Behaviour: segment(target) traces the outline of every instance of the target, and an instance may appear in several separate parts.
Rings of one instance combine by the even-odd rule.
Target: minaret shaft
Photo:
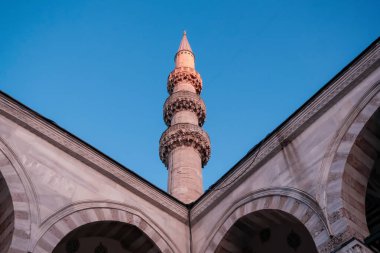
[[[202,172],[202,164],[199,152],[191,147],[183,146],[177,148],[170,152],[169,156],[168,165],[169,179],[168,188],[168,192],[172,195],[180,200],[185,203],[189,203],[194,201],[203,193]]]
[[[206,109],[202,99],[199,97],[202,87],[202,80],[199,74],[195,70],[195,58],[185,33],[184,34],[179,49],[175,57],[175,68],[169,76],[168,81],[168,91],[170,95],[164,106],[164,118],[165,122],[169,127],[162,135],[160,141],[160,158],[168,169],[168,192],[175,197],[185,203],[190,203],[194,201],[203,194],[202,172],[202,168],[207,162],[210,155],[210,144],[208,135],[201,127],[204,122],[206,114]]]
[[[186,50],[183,50],[178,52],[175,58],[175,64],[177,68],[180,67],[189,67],[194,69],[195,67],[195,63],[194,56],[191,52]]]
[[[197,115],[193,112],[183,110],[185,111],[180,111],[174,114],[172,119],[171,121],[171,125],[172,125],[180,123],[189,123],[194,125],[198,125],[198,119]]]

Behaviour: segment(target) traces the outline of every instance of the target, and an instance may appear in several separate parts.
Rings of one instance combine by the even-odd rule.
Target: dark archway
[[[83,225],[77,228],[64,237],[54,249],[52,253],[109,253],[113,252],[126,253],[157,253],[161,252],[154,242],[142,231],[135,226],[117,221],[98,221]]]
[[[373,233],[377,231],[380,231],[380,160],[378,159],[372,172],[371,171],[370,179],[368,183],[366,198],[366,215],[367,223],[370,233]]]
[[[14,210],[11,195],[8,187],[6,182],[0,171],[0,253],[7,253],[11,244],[13,235],[14,227],[14,221],[15,217],[14,214]]]
[[[373,248],[380,250],[380,108],[375,113],[366,124],[362,131],[360,133],[356,141],[356,146],[363,152],[362,156],[367,156],[363,163],[368,160],[368,167],[370,167],[368,180],[365,197],[365,214],[369,235],[365,241]]]
[[[281,252],[286,253],[303,252],[314,253],[318,252],[312,237],[304,225],[297,219],[291,215],[279,210],[267,209],[248,214],[244,216],[235,222],[225,235],[219,244],[215,252],[218,253],[244,253],[248,252],[263,253]]]

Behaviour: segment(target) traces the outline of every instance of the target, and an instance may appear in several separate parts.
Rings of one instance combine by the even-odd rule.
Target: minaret
[[[206,110],[204,102],[199,96],[202,89],[202,80],[199,73],[195,69],[195,58],[187,38],[185,31],[178,50],[175,56],[175,69],[169,74],[167,85],[167,90],[170,95],[164,105],[163,111],[164,120],[168,128],[162,135],[160,141],[160,158],[168,170],[168,193],[185,203],[190,203],[194,201],[203,193],[202,174],[202,169],[206,164],[210,157],[210,143],[208,135],[202,128],[206,115]]]

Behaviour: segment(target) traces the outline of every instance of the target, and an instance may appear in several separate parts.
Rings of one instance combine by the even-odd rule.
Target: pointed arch
[[[0,243],[4,245],[9,244],[9,252],[27,252],[29,248],[31,233],[32,221],[37,222],[37,216],[36,205],[33,205],[33,199],[35,200],[31,186],[28,180],[28,177],[24,169],[18,161],[17,157],[7,143],[0,137],[0,174],[6,187],[9,192],[10,198],[10,203],[12,206],[12,213],[0,218],[4,219],[8,219],[9,224],[7,229],[12,231],[10,237],[2,238],[4,240],[8,238],[10,242],[1,241]]]
[[[372,117],[380,107],[380,88],[379,83],[375,83],[372,87],[363,97],[360,101],[358,105],[354,106],[352,111],[348,116],[332,145],[331,144],[333,153],[328,155],[331,159],[328,163],[326,182],[321,185],[324,185],[326,212],[331,229],[335,238],[335,245],[339,245],[353,237],[363,240],[369,233],[366,221],[365,202],[366,190],[371,168],[368,164],[374,164],[374,159],[364,154],[360,147],[358,140],[363,130]],[[367,164],[362,164],[364,155]]]
[[[210,242],[202,252],[209,253],[215,252],[219,244],[231,227],[241,218],[247,215],[258,211],[269,210],[276,210],[281,211],[293,217],[303,224],[309,232],[319,252],[321,252],[326,246],[329,238],[329,234],[326,222],[323,215],[322,211],[317,203],[312,197],[301,191],[291,188],[273,188],[271,189],[263,189],[247,196],[238,201],[235,205],[227,210],[231,210],[222,218],[222,222],[215,228]]]
[[[51,217],[43,224],[42,234],[40,236],[32,252],[45,253],[52,252],[53,250],[64,237],[72,231],[84,225],[96,222],[107,221],[115,221],[135,226],[139,229],[150,239],[154,242],[161,252],[166,253],[171,253],[178,252],[178,250],[167,238],[165,234],[151,221],[142,214],[134,210],[125,207],[119,204],[102,202],[84,202],[74,204],[62,210]]]

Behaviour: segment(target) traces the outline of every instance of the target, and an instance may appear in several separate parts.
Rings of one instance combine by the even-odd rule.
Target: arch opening
[[[299,252],[318,253],[316,246],[311,235],[304,225],[297,219],[284,211],[271,209],[265,209],[248,214],[237,220],[232,227],[228,230],[219,244],[215,252],[218,253],[244,253],[248,252],[263,253],[279,252],[290,253]]]
[[[9,250],[12,240],[14,228],[14,220],[15,218],[13,204],[10,192],[6,182],[1,172],[0,173],[0,253],[5,253]]]
[[[75,229],[65,236],[57,245],[54,249],[52,253],[105,253],[109,252],[132,253],[160,253],[161,251],[153,241],[141,230],[136,226],[116,221],[98,221],[83,225]]]

